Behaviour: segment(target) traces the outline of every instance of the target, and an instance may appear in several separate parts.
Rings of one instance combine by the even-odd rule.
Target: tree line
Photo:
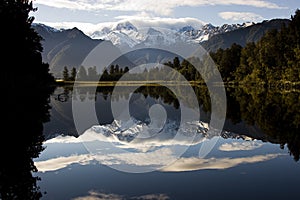
[[[300,157],[300,139],[299,135],[300,117],[300,92],[286,92],[279,90],[274,90],[262,87],[226,87],[227,101],[227,110],[226,117],[234,124],[244,123],[251,126],[255,127],[248,132],[233,130],[237,134],[246,135],[254,139],[265,140],[279,145],[282,149],[287,148],[295,161],[299,161]],[[79,87],[75,89],[71,87],[64,87],[67,98],[71,98],[73,93],[74,100],[83,101],[87,99],[96,101],[101,96],[104,100],[117,101],[121,99],[127,99],[131,98],[130,94],[132,91],[130,87],[125,87],[122,90],[114,91],[114,87],[110,86],[104,87],[97,87],[97,92],[95,95],[92,87]],[[150,97],[172,106],[176,109],[179,109],[181,105],[177,96],[167,87],[159,86],[142,86],[133,92],[142,95],[146,98]],[[198,99],[199,106],[204,113],[211,113],[211,94],[206,86],[193,88]],[[192,101],[191,95],[188,94],[189,91],[181,90],[181,95],[184,102]],[[206,122],[210,122],[210,115],[201,115],[199,120]],[[232,126],[225,126],[223,130],[232,132]],[[133,116],[137,118],[141,116]],[[187,107],[189,104],[185,104]]]
[[[217,65],[222,76],[225,81],[234,81],[243,84],[255,84],[259,83],[264,84],[271,85],[277,82],[300,82],[300,10],[297,9],[294,16],[291,16],[291,20],[287,27],[284,23],[279,31],[275,29],[267,32],[257,43],[249,43],[244,47],[234,43],[230,48],[224,49],[220,49],[210,54]]]
[[[183,59],[176,56],[172,61],[164,63],[165,66],[171,67],[174,71],[169,71],[164,67],[155,67],[136,74],[130,74],[131,77],[135,76],[133,80],[141,80],[145,77],[157,80],[165,80],[167,71],[168,79],[175,80],[179,80],[178,72],[182,75],[189,81],[196,81],[201,84],[209,81],[213,81],[217,71],[211,66],[213,62],[216,66],[224,82],[245,85],[256,85],[258,84],[271,86],[280,83],[284,84],[289,83],[293,84],[296,83],[299,85],[300,79],[300,10],[296,9],[295,15],[291,16],[291,22],[287,25],[283,24],[279,31],[275,29],[267,32],[257,43],[248,43],[243,47],[235,43],[229,48],[225,49],[219,49],[215,52],[210,52],[209,55],[204,55],[202,59],[194,58]],[[95,66],[87,68],[81,66],[77,73],[75,67],[70,71],[65,67],[63,73],[63,80],[75,80],[77,74],[77,80],[99,80],[99,75]],[[128,67],[122,68],[117,65],[111,65],[110,67],[103,70],[100,81],[118,81],[123,75],[129,71]],[[199,71],[190,63],[197,63]]]
[[[118,64],[114,65],[112,65],[108,68],[110,69],[104,68],[101,78],[100,75],[97,71],[96,66],[85,68],[87,67],[82,66],[77,70],[74,66],[70,71],[67,66],[65,66],[62,73],[64,82],[65,81],[73,81],[77,80],[82,81],[98,81],[100,76],[100,81],[116,81],[120,79],[123,75],[129,71],[129,67],[126,66],[125,68],[120,68]]]
[[[213,81],[213,78],[216,74],[209,59],[212,59],[221,75],[223,82],[244,85],[255,85],[259,84],[265,86],[271,86],[283,84],[297,84],[299,87],[300,77],[300,10],[296,9],[295,15],[291,16],[291,22],[287,25],[283,24],[281,29],[279,31],[275,29],[267,32],[257,43],[247,43],[245,47],[242,46],[235,43],[230,46],[232,47],[225,49],[219,49],[215,52],[210,52],[208,56],[204,55],[202,59],[195,62],[199,64],[198,69],[200,69],[201,75],[189,61],[196,58],[183,59],[180,63],[180,58],[176,57],[172,61],[164,64],[175,69],[183,75],[190,81],[196,81],[204,83],[209,81]]]

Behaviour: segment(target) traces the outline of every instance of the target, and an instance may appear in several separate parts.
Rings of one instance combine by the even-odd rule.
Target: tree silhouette
[[[70,80],[73,81],[75,81],[77,73],[77,71],[75,67],[74,66],[71,70]]]
[[[54,83],[54,78],[49,72],[49,65],[42,62],[41,51],[42,51],[41,38],[34,30],[31,26],[34,18],[29,16],[29,12],[37,10],[32,7],[32,2],[27,0],[2,0],[0,3],[0,22],[2,27],[0,41],[1,39],[1,61],[6,64],[2,66],[1,81],[2,103],[5,107],[1,113],[2,123],[2,130],[12,130],[9,132],[1,132],[0,137],[0,154],[2,159],[0,169],[0,199],[39,199],[42,195],[37,184],[38,177],[33,176],[32,172],[37,170],[34,164],[33,159],[38,157],[43,148],[42,144],[43,140],[43,123],[49,120],[49,96],[53,89]]]
[[[9,63],[10,67],[6,67],[2,77],[2,81],[5,81],[6,88],[14,89],[19,86],[21,79],[23,87],[44,87],[50,84],[54,79],[49,73],[49,65],[42,62],[42,57],[41,55],[42,47],[40,42],[42,38],[37,34],[31,26],[34,18],[29,16],[29,12],[37,10],[32,7],[32,2],[27,0],[2,0],[0,4],[0,14],[1,26],[6,28],[1,31],[1,47],[3,50],[1,56],[2,63]]]
[[[98,74],[96,68],[96,66],[92,67],[89,67],[87,71],[88,77],[89,80],[92,81],[98,81]]]
[[[88,77],[86,69],[84,68],[86,67],[81,66],[78,71],[78,80],[82,81],[86,81],[87,79],[87,75]]]
[[[68,81],[69,79],[69,71],[67,67],[65,65],[63,72],[63,79],[64,81]]]

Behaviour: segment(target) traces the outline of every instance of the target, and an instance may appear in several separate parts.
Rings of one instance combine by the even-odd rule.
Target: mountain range
[[[147,46],[152,44],[155,42],[162,42],[167,45],[175,42],[185,40],[183,41],[198,43],[209,39],[211,36],[232,31],[237,29],[244,28],[248,26],[253,25],[255,23],[232,24],[233,25],[225,24],[219,27],[211,24],[207,24],[203,25],[200,29],[196,29],[190,25],[184,26],[180,28],[168,28],[156,27],[138,28],[128,21],[110,25],[102,27],[100,29],[89,34],[90,38],[97,39],[109,40],[115,45],[120,46],[131,47],[143,44]]]
[[[226,24],[219,26],[214,26],[211,24],[205,24],[200,29],[196,29],[189,25],[177,29],[156,27],[138,28],[128,21],[115,24],[111,26],[104,27],[87,35],[82,31],[75,27],[71,29],[57,29],[41,24],[33,24],[33,27],[43,39],[42,41],[43,51],[42,53],[43,61],[49,63],[51,72],[56,76],[60,76],[64,66],[79,68],[84,59],[90,51],[104,40],[110,41],[112,46],[123,48],[128,48],[136,46],[150,47],[154,44],[171,45],[178,42],[182,42],[202,45],[208,52],[215,51],[219,48],[229,48],[234,42],[243,46],[249,42],[257,42],[268,30],[275,29],[280,29],[283,24],[287,24],[291,21],[288,19],[274,19],[272,20],[266,20],[260,23]],[[137,57],[119,59],[118,64],[123,67],[126,65],[131,67],[135,64],[140,64],[144,62],[149,55],[145,52],[144,57],[140,55]],[[154,61],[162,63],[172,58],[168,55],[156,52]]]

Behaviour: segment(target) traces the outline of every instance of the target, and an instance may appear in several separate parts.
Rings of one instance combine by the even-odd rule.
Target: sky
[[[300,6],[300,0],[33,0],[34,7],[38,7],[38,10],[30,14],[35,17],[34,23],[43,23],[50,26],[58,28],[68,28],[77,27],[83,29],[91,29],[104,24],[108,24],[112,22],[129,21],[138,27],[159,26],[170,26],[176,24],[177,26],[186,25],[190,25],[196,28],[204,23],[210,23],[216,26],[224,24],[228,24],[248,22],[258,22],[275,18],[290,18]]]

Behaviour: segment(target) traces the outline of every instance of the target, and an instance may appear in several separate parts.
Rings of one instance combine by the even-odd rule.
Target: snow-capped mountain
[[[207,40],[214,35],[232,31],[238,29],[253,25],[255,23],[231,24],[233,25],[226,24],[219,26],[214,26],[211,24],[207,24],[203,25],[200,29],[196,29],[189,25],[183,27],[179,29],[173,28],[150,27],[144,28],[138,28],[128,21],[126,21],[121,23],[117,23],[113,25],[103,27],[89,34],[90,38],[97,39],[110,40],[114,45],[124,47],[131,47],[142,44],[148,46],[154,44],[160,44],[169,45],[181,41],[195,43],[199,43]]]
[[[112,42],[113,44],[118,45],[127,45],[130,47],[132,47],[139,43],[143,40],[143,35],[140,34],[138,30],[134,25],[129,22],[123,22],[125,23],[120,23],[110,26],[101,28],[101,30],[98,30],[88,35],[92,38],[95,39],[99,39],[108,40]]]
[[[196,26],[192,26],[188,24],[160,27],[153,27],[142,28],[129,22],[103,24],[100,26],[96,26],[91,29],[77,28],[67,28],[61,29],[61,26],[55,26],[53,27],[42,24],[32,24],[33,27],[42,38],[43,53],[42,53],[43,61],[50,64],[51,72],[56,76],[60,76],[64,66],[73,66],[77,68],[81,66],[83,60],[88,53],[104,39],[110,41],[112,46],[125,47],[130,47],[165,46],[172,47],[173,44],[191,43],[196,44],[200,44],[207,52],[213,52],[220,48],[224,49],[229,47],[234,43],[244,46],[249,42],[256,42],[268,31],[274,29],[280,29],[283,24],[288,24],[290,20],[284,19],[274,19],[272,20],[266,20],[260,23],[248,23],[217,26],[210,24]],[[168,61],[171,56],[173,60],[174,54],[167,55],[157,51],[153,53],[158,57],[149,61],[148,54],[150,50],[148,49],[143,55],[135,53],[135,57],[130,60],[119,62],[125,66],[132,66],[133,61],[138,65],[151,62],[158,62],[163,63]]]
[[[32,26],[34,29],[43,29],[45,32],[50,33],[61,32],[61,30],[51,27],[41,23],[33,23]]]
[[[178,31],[183,34],[184,34],[196,42],[201,42],[206,41],[210,38],[215,35],[220,34],[227,32],[233,31],[237,29],[244,28],[249,26],[254,25],[254,22],[247,22],[249,23],[237,24],[225,24],[221,26],[214,26],[211,24],[205,24],[201,29],[195,30],[193,27],[189,26],[184,27]]]

